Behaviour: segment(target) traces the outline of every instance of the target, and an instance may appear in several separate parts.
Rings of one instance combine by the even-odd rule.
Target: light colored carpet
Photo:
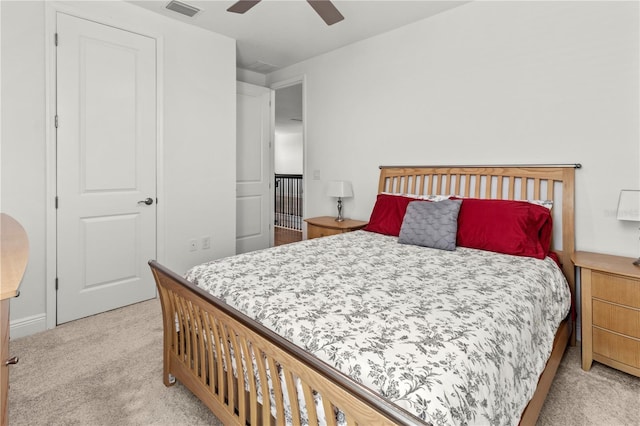
[[[222,425],[201,402],[179,383],[167,389],[162,382],[162,333],[161,310],[158,299],[148,301],[65,324],[52,330],[11,341],[10,348],[12,354],[19,356],[20,362],[10,369],[9,425],[87,425]]]
[[[62,325],[52,330],[11,341],[11,353],[20,357],[20,362],[10,369],[9,418],[11,426],[26,425],[217,425],[221,424],[199,400],[180,384],[167,388],[162,384],[161,311],[158,300],[152,300]],[[590,373],[580,370],[580,350],[575,346],[567,351],[539,420],[538,425],[640,425],[640,379],[595,363]]]

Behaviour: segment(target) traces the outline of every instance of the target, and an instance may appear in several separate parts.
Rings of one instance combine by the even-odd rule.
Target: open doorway
[[[274,246],[285,244],[302,240],[303,196],[303,141],[303,87],[301,83],[275,89],[275,104],[274,113],[275,117],[274,146]]]

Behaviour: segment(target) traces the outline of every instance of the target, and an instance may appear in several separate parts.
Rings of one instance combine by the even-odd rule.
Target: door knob
[[[137,204],[144,204],[149,205],[153,204],[153,199],[149,197],[144,200],[139,200]]]

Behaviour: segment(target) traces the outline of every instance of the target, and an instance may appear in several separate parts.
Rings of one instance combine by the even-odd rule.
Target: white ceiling
[[[170,0],[129,0],[134,4],[169,17],[222,34],[237,40],[237,67],[267,74],[273,71],[338,48],[434,15],[468,2],[469,1],[401,0],[338,0],[332,1],[346,19],[328,27],[305,0],[264,0],[243,15],[225,11],[235,0],[212,0],[204,1],[184,0],[183,2],[202,10],[191,18],[164,8]]]

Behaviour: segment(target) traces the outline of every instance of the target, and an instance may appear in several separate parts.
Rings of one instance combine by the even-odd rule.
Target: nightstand
[[[632,258],[585,252],[575,252],[572,257],[573,263],[581,269],[582,347],[582,369],[589,371],[594,360],[630,374],[640,377],[640,268],[632,264]]]
[[[321,217],[317,217],[305,219],[307,223],[307,239],[322,237],[343,233],[350,232],[364,228],[369,222],[350,219],[346,219],[341,222],[336,221],[334,216],[323,216]]]

